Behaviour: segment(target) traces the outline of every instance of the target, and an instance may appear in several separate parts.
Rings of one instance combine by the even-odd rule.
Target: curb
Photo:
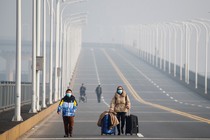
[[[42,111],[30,118],[17,125],[9,130],[6,131],[0,135],[0,140],[15,140],[17,139],[33,127],[44,119],[51,113],[56,109],[59,103],[58,101],[57,103],[53,104],[44,110]]]

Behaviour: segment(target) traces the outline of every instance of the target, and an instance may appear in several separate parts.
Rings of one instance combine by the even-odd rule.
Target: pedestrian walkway
[[[22,121],[18,122],[16,122],[12,121],[12,117],[14,116],[14,110],[16,109],[9,109],[11,110],[4,111],[0,113],[0,134],[1,134],[17,125],[21,123]],[[31,105],[32,104],[27,104],[29,105],[25,105],[21,107],[21,115],[23,119],[23,120],[24,121],[31,117],[35,115],[34,113],[29,113],[29,112]]]
[[[0,139],[3,140],[14,140],[16,139],[27,132],[29,130],[33,128],[34,126],[42,121],[54,111],[57,107],[59,102],[57,102],[53,104],[48,106],[47,108],[41,110],[40,112],[36,113],[29,113],[29,112],[31,105],[32,104],[25,105],[21,107],[21,115],[23,119],[23,121],[18,122],[14,122],[13,123],[12,118],[14,114],[14,109],[11,109],[0,113]]]

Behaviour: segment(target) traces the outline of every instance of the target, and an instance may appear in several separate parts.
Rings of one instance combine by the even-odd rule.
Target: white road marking
[[[153,79],[151,79],[145,74],[140,70],[133,64],[132,65],[129,61],[128,63],[135,69],[148,80],[152,83],[153,83],[153,85],[160,89],[161,91],[162,89],[158,86],[160,85],[158,85],[151,80]],[[198,105],[198,107],[204,107],[202,105]],[[181,104],[183,104],[183,102],[178,102]],[[128,61],[128,60],[124,58],[124,60]],[[188,103],[185,103],[185,105],[188,105]],[[172,96],[171,99],[174,99]],[[170,96],[168,94],[165,95]],[[205,108],[210,109],[208,107]],[[165,93],[165,91],[162,92]],[[179,91],[178,93],[180,93]],[[184,91],[183,93],[185,93]],[[177,101],[176,99],[175,101]],[[194,106],[193,104],[192,106]]]
[[[96,73],[98,82],[100,85],[100,82],[98,70],[96,63],[96,58],[95,57],[94,50],[92,50],[92,52],[94,63]]]
[[[99,85],[100,83],[100,79],[97,66],[96,62],[95,53],[94,55],[94,50],[92,50],[92,52],[94,63],[96,74],[98,82]],[[101,99],[104,104],[108,107],[109,107],[109,105],[105,100],[103,96],[103,93]]]

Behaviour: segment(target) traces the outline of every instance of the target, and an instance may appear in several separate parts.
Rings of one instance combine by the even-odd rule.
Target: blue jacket
[[[62,99],[59,104],[57,112],[61,112],[62,109],[62,116],[75,116],[75,112],[77,108],[77,102],[74,96],[72,94],[71,97],[66,96],[63,98]]]

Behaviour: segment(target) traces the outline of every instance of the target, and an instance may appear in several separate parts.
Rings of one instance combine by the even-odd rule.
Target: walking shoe
[[[64,137],[68,137],[68,135],[64,135]]]

